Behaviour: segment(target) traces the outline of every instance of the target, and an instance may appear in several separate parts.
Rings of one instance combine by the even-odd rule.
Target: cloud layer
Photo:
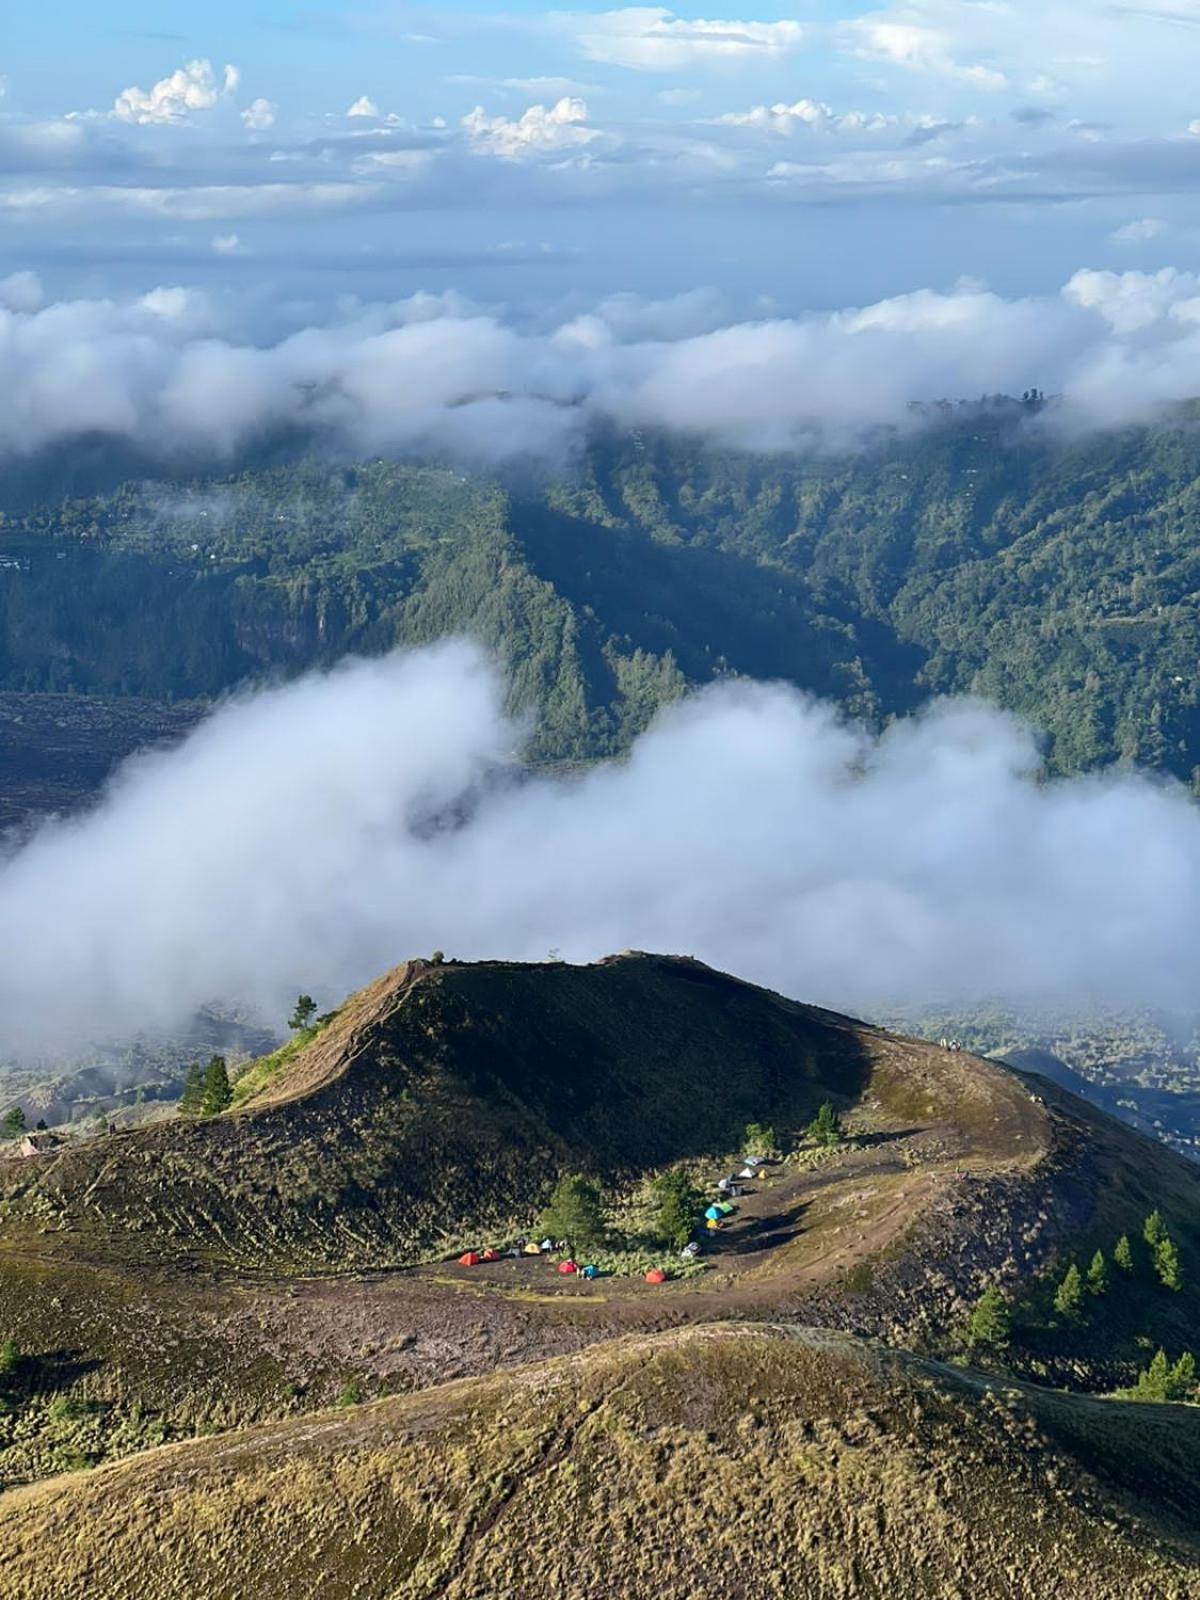
[[[497,777],[519,747],[522,733],[503,718],[498,677],[474,648],[454,641],[420,653],[352,664],[225,706],[173,753],[143,755],[124,768],[98,811],[79,822],[52,824],[0,869],[0,1051],[9,1055],[176,1025],[212,998],[251,1000],[275,1018],[300,988],[330,1000],[406,956],[442,947],[453,956],[590,959],[628,946],[688,953],[806,999],[844,1008],[1002,997],[1028,1002],[1193,1005],[1200,931],[1200,816],[1182,792],[1129,776],[1041,784],[1033,736],[1015,720],[974,702],[943,703],[875,740],[841,722],[834,710],[781,686],[732,683],[697,694],[664,715],[628,758],[573,779]]]
[[[436,449],[484,460],[571,450],[594,419],[682,430],[760,449],[840,443],[872,424],[904,423],[909,401],[1041,389],[1067,394],[1069,419],[1082,424],[1124,421],[1196,392],[1200,367],[1200,277],[1166,268],[1156,273],[1079,270],[1056,296],[1008,300],[971,283],[943,293],[926,290],[843,311],[722,324],[716,298],[694,295],[655,303],[619,295],[580,315],[515,324],[453,296],[419,296],[388,305],[356,306],[324,325],[294,328],[266,344],[253,342],[235,306],[183,288],[161,288],[137,298],[44,302],[38,280],[22,272],[0,282],[0,450],[22,454],[87,434],[128,441],[153,454],[226,458],[277,430],[303,428],[345,452]],[[229,256],[242,246],[221,235],[215,248]],[[508,137],[512,129],[481,132],[481,137]]]

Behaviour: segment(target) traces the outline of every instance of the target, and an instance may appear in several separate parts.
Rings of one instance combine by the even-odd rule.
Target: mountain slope
[[[0,1596],[23,1600],[190,1600],[198,1594],[252,1594],[263,1600],[319,1593],[323,1600],[457,1600],[490,1594],[587,1600],[773,1596],[825,1600],[926,1595],[1025,1600],[1087,1595],[1090,1600],[1184,1600],[1200,1582],[1200,1410],[1122,1405],[992,1384],[816,1331],[717,1327],[612,1344],[576,1357],[406,1399],[159,1450],[125,1464],[8,1496]]]

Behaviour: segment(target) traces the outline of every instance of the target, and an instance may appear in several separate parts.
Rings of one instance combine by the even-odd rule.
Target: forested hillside
[[[619,750],[683,687],[729,673],[790,679],[877,725],[935,693],[975,691],[1029,715],[1046,730],[1051,768],[1065,772],[1125,759],[1166,769],[1193,783],[1200,761],[1196,664],[1200,595],[1200,437],[1189,420],[1066,441],[1035,424],[979,409],[846,457],[749,456],[666,436],[601,437],[567,473],[500,483],[431,466],[291,464],[212,478],[131,484],[101,496],[11,507],[0,525],[0,690],[194,699],[255,678],[468,629],[501,653],[511,671],[513,707],[541,709],[534,758],[578,760]]]

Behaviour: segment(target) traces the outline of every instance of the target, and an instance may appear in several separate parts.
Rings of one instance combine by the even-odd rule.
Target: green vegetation
[[[1113,1263],[1123,1274],[1130,1275],[1134,1272],[1134,1263],[1130,1241],[1127,1235],[1122,1234],[1118,1239],[1113,1250]]]
[[[1146,1369],[1140,1374],[1134,1387],[1130,1392],[1132,1398],[1145,1401],[1164,1402],[1188,1401],[1196,1397],[1196,1361],[1191,1352],[1184,1352],[1172,1366],[1164,1351],[1159,1349]]]
[[[742,1143],[743,1152],[747,1155],[768,1158],[778,1153],[776,1134],[773,1127],[753,1122],[746,1125]]]
[[[753,456],[671,436],[600,437],[567,477],[512,486],[379,461],[341,468],[308,463],[238,472],[222,479],[130,484],[103,496],[4,508],[0,578],[0,691],[146,696],[158,702],[216,695],[238,681],[471,630],[510,665],[513,709],[540,711],[533,758],[577,761],[621,750],[686,686],[732,673],[791,680],[877,725],[936,693],[977,692],[1031,717],[1048,733],[1048,763],[1056,773],[1133,760],[1191,779],[1200,762],[1200,690],[1194,670],[1200,615],[1195,529],[1200,510],[1200,441],[1191,418],[1065,440],[1022,424],[1019,409],[968,413],[848,456]]]
[[[1097,1296],[1102,1296],[1107,1293],[1109,1286],[1109,1278],[1107,1264],[1102,1250],[1097,1249],[1090,1262],[1087,1274],[1087,1288],[1090,1294]]]
[[[994,1352],[1001,1351],[1008,1345],[1012,1325],[1011,1312],[1003,1293],[997,1285],[993,1284],[985,1288],[972,1312],[968,1322],[966,1337],[968,1348],[973,1351]]]
[[[5,1137],[12,1138],[22,1133],[26,1126],[26,1119],[23,1109],[18,1106],[9,1110],[0,1121],[0,1132]]]
[[[213,1055],[204,1074],[200,1112],[202,1116],[217,1116],[232,1104],[232,1091],[225,1058],[220,1055]]]
[[[581,1175],[573,1174],[560,1178],[548,1205],[539,1218],[538,1230],[552,1239],[565,1239],[573,1249],[587,1250],[601,1244],[607,1234],[602,1198],[598,1186]]]
[[[1165,1235],[1154,1248],[1154,1267],[1161,1283],[1170,1290],[1177,1292],[1183,1287],[1183,1276],[1177,1249],[1169,1235]]]
[[[693,1182],[690,1172],[684,1168],[674,1168],[653,1179],[652,1188],[659,1207],[655,1221],[655,1233],[662,1243],[680,1248],[687,1244],[703,1216],[705,1205],[705,1195]]]
[[[298,997],[292,1013],[288,1021],[288,1026],[292,1031],[306,1033],[311,1029],[317,1013],[317,1004],[309,994],[302,994]]]
[[[1071,1263],[1056,1290],[1053,1303],[1055,1311],[1061,1316],[1069,1320],[1073,1320],[1080,1316],[1084,1307],[1084,1290],[1082,1277],[1076,1264]]]
[[[205,1091],[205,1073],[200,1061],[195,1061],[188,1066],[184,1079],[182,1092],[178,1104],[179,1113],[186,1117],[200,1116],[203,1107]]]
[[[807,1128],[807,1137],[818,1146],[830,1148],[837,1146],[844,1142],[845,1136],[840,1116],[831,1102],[825,1100],[820,1107],[817,1115]]]

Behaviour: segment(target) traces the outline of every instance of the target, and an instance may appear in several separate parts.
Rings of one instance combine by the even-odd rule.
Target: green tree
[[[1083,1282],[1078,1267],[1072,1262],[1058,1287],[1054,1297],[1054,1309],[1062,1316],[1073,1319],[1079,1315],[1083,1306]]]
[[[1090,1263],[1087,1274],[1087,1287],[1090,1293],[1096,1296],[1103,1296],[1109,1288],[1109,1280],[1106,1260],[1102,1251],[1097,1249]]]
[[[655,1235],[661,1242],[681,1248],[687,1243],[703,1215],[705,1204],[704,1195],[694,1184],[688,1171],[683,1168],[676,1168],[658,1176],[651,1185],[658,1204],[654,1227]]]
[[[15,1137],[25,1131],[26,1121],[24,1111],[20,1106],[15,1106],[7,1112],[0,1123],[0,1129],[6,1137]]]
[[[1134,1262],[1130,1242],[1127,1235],[1122,1235],[1116,1242],[1113,1252],[1113,1262],[1119,1270],[1126,1274],[1132,1274],[1134,1270]]]
[[[817,1115],[807,1128],[807,1136],[820,1146],[833,1147],[842,1143],[845,1137],[840,1117],[831,1102],[825,1101],[821,1106]]]
[[[0,1376],[8,1376],[15,1372],[21,1364],[23,1358],[19,1347],[13,1338],[9,1337],[0,1342]]]
[[[566,1239],[573,1248],[597,1246],[603,1242],[606,1231],[601,1195],[597,1186],[581,1175],[571,1174],[560,1179],[548,1205],[539,1220],[539,1229],[552,1239]]]
[[[1011,1314],[1007,1303],[998,1285],[992,1284],[983,1291],[972,1312],[967,1325],[967,1342],[970,1348],[1000,1350],[1008,1346],[1011,1330]]]
[[[204,1097],[205,1074],[200,1062],[195,1060],[187,1068],[182,1092],[179,1102],[179,1112],[185,1116],[196,1116],[201,1114]]]
[[[220,1114],[232,1103],[232,1092],[225,1058],[219,1054],[211,1057],[203,1078],[203,1093],[200,1111],[203,1116],[212,1116]]]
[[[1197,1371],[1195,1358],[1191,1351],[1185,1351],[1172,1367],[1168,1376],[1168,1399],[1185,1400],[1191,1398],[1195,1392]]]
[[[1169,1234],[1164,1232],[1154,1249],[1154,1266],[1159,1279],[1164,1286],[1174,1291],[1181,1290],[1183,1283],[1182,1269],[1177,1249]]]
[[[746,1125],[743,1140],[744,1154],[768,1158],[777,1149],[775,1131],[773,1127],[752,1122]]]
[[[290,1029],[299,1033],[310,1029],[316,1016],[317,1008],[315,1000],[309,994],[300,994],[297,998],[293,1012],[287,1023]]]
[[[1167,1400],[1167,1392],[1170,1375],[1170,1370],[1165,1351],[1159,1348],[1146,1370],[1139,1374],[1134,1390],[1135,1397],[1142,1400],[1163,1401]]]
[[[1159,1212],[1156,1208],[1146,1217],[1143,1227],[1143,1238],[1153,1253],[1159,1242],[1166,1236],[1167,1230]]]

